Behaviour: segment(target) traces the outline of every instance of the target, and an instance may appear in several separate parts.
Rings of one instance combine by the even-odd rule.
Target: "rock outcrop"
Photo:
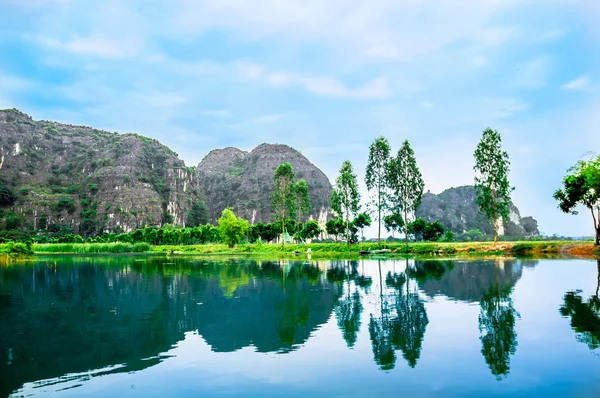
[[[4,215],[0,215],[0,229],[69,230],[86,236],[102,232],[127,232],[139,227],[169,223],[185,226],[188,215],[194,203],[201,200],[194,168],[187,167],[177,154],[155,140],[135,134],[116,134],[88,127],[33,120],[30,116],[13,109],[0,111],[0,177],[16,196],[16,202],[1,209]]]
[[[493,233],[492,226],[480,212],[475,200],[477,195],[474,186],[463,186],[448,189],[439,194],[425,193],[420,207],[417,212],[417,216],[431,222],[440,221],[444,227],[459,234],[472,229],[478,229],[489,236]],[[522,217],[517,207],[511,202],[509,218],[499,229],[499,235],[516,236],[526,236],[539,235],[537,221],[531,217]]]
[[[209,209],[211,222],[215,222],[226,207],[232,207],[234,212],[253,223],[260,222],[272,222],[272,215],[271,196],[274,172],[280,164],[287,161],[291,163],[297,179],[304,178],[307,182],[313,212],[308,216],[324,224],[331,212],[329,202],[332,190],[332,186],[325,174],[298,151],[286,145],[270,144],[261,144],[250,152],[246,152],[230,147],[211,151],[197,166],[198,179],[207,205]]]

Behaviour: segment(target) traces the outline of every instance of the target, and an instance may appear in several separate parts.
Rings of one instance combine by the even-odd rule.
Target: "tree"
[[[427,224],[424,229],[423,234],[423,239],[426,241],[437,241],[444,233],[444,228],[439,221],[435,221],[435,222]]]
[[[295,176],[293,172],[292,165],[288,162],[284,162],[277,167],[274,176],[274,189],[272,195],[273,210],[275,219],[281,222],[282,230],[282,248],[284,248],[285,238],[286,222],[291,219],[294,220],[296,213],[296,199]]]
[[[0,179],[0,207],[5,207],[10,206],[14,204],[16,200],[16,198],[12,191],[2,179]]]
[[[187,227],[196,227],[208,223],[209,219],[208,209],[204,201],[199,201],[193,203],[192,207],[188,216],[186,224]]]
[[[230,208],[227,208],[223,210],[221,218],[218,219],[220,239],[231,248],[241,242],[248,228],[248,222],[241,218],[237,218]]]
[[[507,219],[509,214],[510,206],[510,192],[515,189],[510,186],[508,179],[509,168],[510,164],[507,152],[502,150],[501,145],[501,136],[497,131],[487,128],[483,133],[482,137],[474,153],[475,161],[474,169],[476,173],[475,179],[476,197],[476,201],[481,211],[493,226],[493,230],[494,242],[497,243],[498,233],[498,223]]]
[[[387,189],[388,183],[387,174],[387,170],[390,154],[390,145],[386,138],[382,137],[378,137],[369,147],[369,155],[365,178],[365,182],[369,191],[374,190],[376,195],[375,204],[378,214],[378,244],[380,244],[381,230],[381,213],[387,206]]]
[[[353,223],[361,232],[361,239],[364,240],[364,236],[363,232],[364,228],[370,226],[371,224],[371,219],[368,213],[359,213],[354,220]]]
[[[465,232],[464,232],[463,236],[464,240],[469,241],[477,242],[479,241],[483,241],[484,237],[484,234],[478,229],[472,229]]]
[[[395,157],[391,158],[388,164],[387,176],[392,194],[392,199],[393,207],[403,213],[404,217],[404,225],[408,225],[408,213],[415,213],[421,202],[424,189],[424,181],[417,165],[415,155],[408,141],[409,140],[405,140]],[[405,229],[405,236],[406,244],[408,244],[408,229]]]
[[[326,223],[326,230],[327,234],[331,235],[336,237],[336,241],[338,236],[344,233],[345,229],[345,224],[342,218],[333,218],[329,219]]]
[[[570,214],[578,214],[576,207],[581,204],[590,210],[592,216],[595,234],[595,244],[600,246],[600,155],[597,158],[586,161],[580,161],[573,167],[568,170],[569,174],[563,180],[563,188],[556,191],[553,196],[559,203],[559,208],[564,212]]]
[[[407,229],[409,234],[410,233],[414,237],[415,241],[419,241],[423,240],[425,230],[428,224],[427,221],[421,218],[418,218],[412,222],[409,223]]]
[[[297,216],[296,220],[299,224],[303,222],[303,218],[311,212],[312,208],[310,201],[309,193],[307,184],[304,179],[301,179],[294,185],[295,205]]]
[[[394,231],[396,231],[400,232],[404,226],[404,221],[401,214],[399,213],[393,213],[384,217],[384,225],[386,229],[386,231],[390,232],[391,230],[393,237]]]
[[[313,239],[317,237],[322,231],[317,221],[313,220],[309,220],[304,226],[298,233],[301,238],[305,240],[308,239]]]
[[[344,219],[345,223],[345,228],[346,240],[349,246],[350,242],[351,225],[350,222],[358,212],[360,208],[360,194],[358,188],[357,177],[353,170],[352,164],[345,159],[340,170],[340,174],[336,180],[336,185],[334,189],[330,200],[332,208],[338,215]]]

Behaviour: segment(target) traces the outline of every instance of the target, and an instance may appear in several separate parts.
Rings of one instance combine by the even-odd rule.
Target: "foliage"
[[[219,231],[222,242],[229,246],[231,248],[240,243],[245,235],[248,228],[248,222],[241,218],[237,218],[231,209],[227,208],[223,210],[221,218],[218,219]]]
[[[309,220],[299,232],[298,231],[300,238],[301,238],[305,240],[308,239],[313,239],[317,237],[322,231],[317,221],[313,220]]]
[[[395,212],[402,212],[404,215],[404,225],[408,225],[408,213],[415,213],[421,202],[424,189],[424,182],[416,162],[415,153],[406,139],[403,143],[396,156],[391,158],[388,165],[387,176],[388,182],[391,192],[391,204]],[[408,229],[405,229],[405,236],[406,243],[408,244]]]
[[[296,208],[296,193],[295,176],[293,172],[292,165],[288,162],[284,162],[277,167],[274,176],[274,186],[272,194],[272,201],[274,214],[274,218],[282,223],[282,248],[284,247],[285,241],[283,237],[285,233],[287,221],[295,218],[297,209]]]
[[[467,231],[463,234],[463,238],[467,241],[474,241],[472,242],[482,241],[484,238],[484,234],[478,229],[472,229]]]
[[[444,233],[444,228],[438,220],[432,223],[428,223],[425,227],[423,231],[423,239],[426,241],[436,241],[440,239]]]
[[[494,240],[496,243],[498,236],[498,228],[497,224],[499,219],[505,220],[508,218],[510,207],[510,192],[515,189],[509,186],[508,176],[510,163],[508,153],[502,150],[501,145],[501,136],[497,131],[487,128],[483,133],[482,137],[474,153],[475,161],[474,169],[476,173],[475,180],[475,185],[477,194],[476,201],[480,208],[480,210],[487,218],[489,222],[493,224]]]
[[[329,235],[336,236],[336,240],[339,235],[342,235],[345,231],[345,223],[343,219],[338,217],[337,218],[333,218],[328,220],[326,223],[326,231]]]
[[[445,242],[454,242],[456,238],[455,233],[452,231],[451,230],[447,230],[444,235],[443,239],[441,239]]]
[[[336,212],[338,216],[344,219],[344,229],[347,243],[350,244],[352,228],[350,219],[354,219],[360,208],[360,195],[357,181],[357,177],[353,170],[352,164],[346,159],[342,165],[338,176],[336,180],[336,184],[331,197],[331,203],[332,209]]]
[[[404,225],[404,221],[401,214],[399,213],[394,213],[387,215],[384,219],[384,223],[386,230],[386,231],[390,232],[391,231],[393,236],[394,231],[398,231],[399,232],[403,229]]]
[[[595,230],[595,244],[600,246],[600,156],[588,161],[580,161],[574,166],[568,170],[569,174],[563,180],[563,188],[556,191],[553,196],[559,203],[559,208],[564,212],[570,214],[577,214],[576,206],[581,205],[587,207],[590,211],[593,219]]]
[[[364,237],[363,232],[364,228],[370,226],[371,224],[371,218],[368,213],[359,213],[353,221],[353,225],[361,231],[361,237],[364,241]]]
[[[191,227],[196,227],[208,223],[209,219],[209,212],[207,207],[204,201],[198,201],[193,203],[187,218],[186,226]]]
[[[17,198],[16,197],[12,191],[5,182],[1,179],[0,180],[0,207],[5,207],[12,206],[15,202]]]
[[[306,216],[311,212],[312,208],[310,201],[308,186],[305,179],[300,179],[294,187],[295,202],[295,206],[297,215],[297,222],[301,223]]]
[[[0,248],[0,253],[3,253],[15,255],[30,255],[34,253],[32,249],[32,242],[28,240],[29,241],[23,242],[16,242],[8,241],[7,244]]]
[[[378,215],[378,242],[381,242],[381,214],[387,207],[387,194],[388,186],[387,171],[390,154],[390,146],[388,140],[383,137],[379,137],[369,146],[369,154],[365,177],[365,182],[369,191],[375,190],[376,199],[374,204]]]

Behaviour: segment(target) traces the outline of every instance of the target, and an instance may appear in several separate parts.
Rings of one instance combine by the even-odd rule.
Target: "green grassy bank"
[[[600,249],[589,242],[571,241],[550,241],[528,242],[500,242],[496,244],[489,242],[423,242],[411,243],[407,246],[403,243],[384,243],[380,246],[375,243],[364,243],[349,246],[344,243],[315,243],[306,245],[292,244],[287,244],[283,250],[279,244],[243,244],[230,248],[222,244],[185,245],[177,246],[151,246],[146,243],[96,243],[34,244],[32,248],[35,254],[84,254],[107,253],[132,253],[155,252],[201,254],[258,254],[284,256],[289,255],[296,251],[300,253],[307,253],[307,249],[311,248],[311,254],[317,256],[359,256],[359,251],[383,248],[392,251],[387,255],[455,255],[459,256],[478,255],[517,255],[560,254],[590,257],[600,254]],[[8,253],[8,245],[3,243],[0,247],[0,253]]]

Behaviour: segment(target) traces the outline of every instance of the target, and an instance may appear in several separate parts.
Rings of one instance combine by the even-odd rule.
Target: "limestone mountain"
[[[425,193],[422,199],[421,205],[417,211],[417,216],[431,222],[440,221],[445,228],[460,233],[473,229],[478,229],[489,236],[493,233],[492,226],[485,217],[481,214],[475,200],[476,196],[475,186],[463,186],[445,190],[439,194]],[[511,201],[509,218],[499,230],[499,235],[516,236],[524,236],[539,235],[538,224],[536,220],[531,217],[522,217],[517,207]]]
[[[232,207],[235,213],[247,219],[252,223],[261,222],[272,222],[271,194],[275,169],[282,163],[287,161],[291,163],[297,179],[304,178],[307,182],[312,208],[312,212],[309,216],[321,223],[325,222],[330,213],[329,200],[332,190],[332,186],[325,174],[298,151],[285,145],[263,143],[249,152],[230,147],[214,150],[204,157],[197,167],[197,172],[199,183],[202,188],[203,196],[209,209],[210,220],[214,222],[226,207]]]
[[[35,121],[29,116],[17,110],[0,110],[0,190],[4,187],[8,199],[0,203],[0,229],[59,230],[71,230],[84,236],[106,231],[130,231],[138,227],[168,223],[184,225],[194,204],[200,201],[200,193],[194,169],[186,166],[175,153],[155,140],[134,134],[116,134],[87,127],[44,121]]]

